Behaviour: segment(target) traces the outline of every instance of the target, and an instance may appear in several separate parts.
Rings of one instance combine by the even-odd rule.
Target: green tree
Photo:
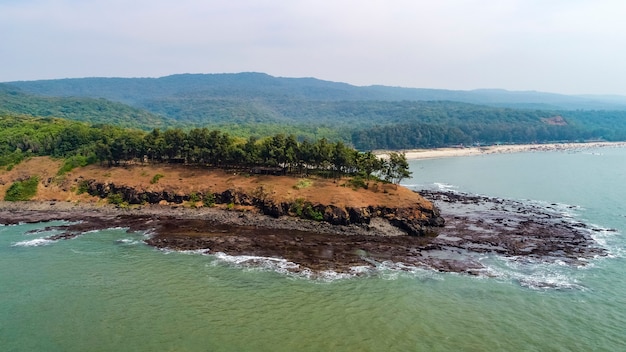
[[[412,173],[409,168],[405,153],[390,152],[389,157],[385,162],[383,170],[384,176],[387,181],[393,183],[397,185],[404,179],[410,177]]]

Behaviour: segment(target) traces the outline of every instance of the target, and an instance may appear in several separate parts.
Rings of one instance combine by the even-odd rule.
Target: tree
[[[386,180],[393,183],[397,185],[404,179],[410,177],[412,173],[409,168],[405,153],[390,152],[388,160],[385,161],[385,165],[383,169],[384,176]]]
[[[356,157],[356,161],[358,172],[363,174],[368,181],[373,173],[380,171],[383,167],[383,161],[371,152],[364,153],[358,153]]]

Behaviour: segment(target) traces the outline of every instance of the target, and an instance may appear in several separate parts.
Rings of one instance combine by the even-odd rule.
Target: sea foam
[[[12,244],[12,246],[17,247],[32,247],[48,245],[57,242],[55,241],[44,238],[38,238],[36,239],[29,240],[17,242]]]
[[[503,281],[516,283],[523,287],[535,290],[579,290],[583,291],[587,289],[576,280],[574,269],[562,261],[556,261],[551,263],[527,257],[506,257],[494,256],[482,263],[486,265],[486,271],[487,275]]]

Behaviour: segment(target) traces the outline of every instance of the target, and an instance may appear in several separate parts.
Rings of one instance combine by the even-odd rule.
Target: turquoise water
[[[269,261],[261,269],[237,262],[238,258],[160,251],[141,244],[144,234],[115,229],[88,233],[75,239],[50,242],[40,240],[52,233],[25,234],[30,230],[43,228],[46,224],[28,224],[0,227],[0,347],[5,351],[447,351],[622,351],[626,345],[626,217],[626,149],[604,148],[584,151],[531,153],[443,159],[411,162],[414,178],[404,182],[411,187],[446,188],[492,196],[577,206],[569,210],[580,220],[617,231],[600,231],[594,235],[612,254],[607,258],[594,259],[587,267],[575,268],[486,256],[482,259],[495,277],[479,278],[421,270],[400,271],[383,268],[367,277],[349,278],[328,274],[325,279],[314,280],[282,272],[282,261]]]

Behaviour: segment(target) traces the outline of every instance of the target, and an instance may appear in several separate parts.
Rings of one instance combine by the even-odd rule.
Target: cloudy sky
[[[614,0],[223,0],[0,0],[0,82],[71,77],[157,77],[177,73],[216,73],[252,71],[287,77],[311,77],[360,85],[381,84],[395,86],[452,89],[501,88],[512,90],[534,90],[571,94],[626,94],[626,1]]]

